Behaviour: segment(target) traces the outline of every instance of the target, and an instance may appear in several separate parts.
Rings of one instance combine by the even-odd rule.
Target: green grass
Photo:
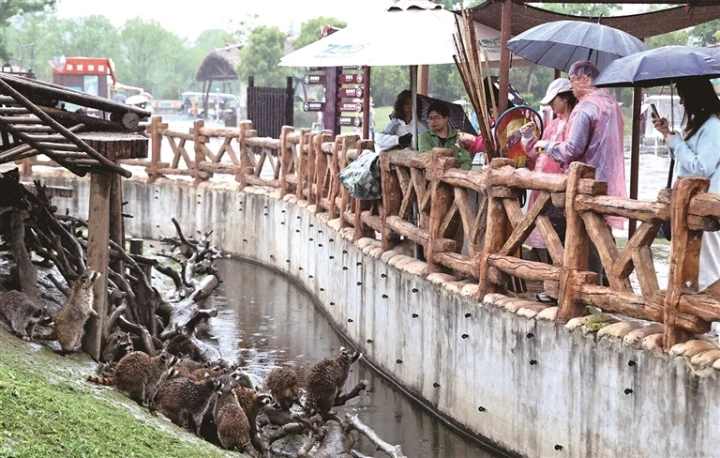
[[[0,456],[9,458],[42,457],[203,457],[241,456],[227,454],[215,447],[176,427],[167,421],[153,416],[123,395],[113,390],[93,386],[82,379],[91,372],[94,364],[85,357],[74,355],[66,358],[56,355],[47,349],[25,343],[0,328]]]

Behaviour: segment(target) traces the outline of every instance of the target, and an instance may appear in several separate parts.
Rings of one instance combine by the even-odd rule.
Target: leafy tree
[[[375,106],[387,106],[392,105],[398,93],[405,89],[409,89],[409,71],[408,67],[392,66],[385,66],[381,67],[373,67],[371,71],[371,93]],[[376,120],[378,124],[387,120]]]
[[[321,38],[321,30],[324,25],[331,25],[335,27],[342,28],[346,27],[346,22],[330,17],[318,17],[302,23],[299,34],[293,41],[293,45],[294,49],[299,49],[312,43]]]
[[[54,8],[57,0],[2,0],[0,4],[0,59],[6,60],[11,57],[10,53],[6,47],[7,40],[6,31],[10,20],[14,17],[27,13],[40,12],[45,10]]]
[[[665,34],[652,37],[646,39],[645,42],[649,48],[655,48],[672,45],[681,45],[683,46],[688,45],[689,39],[689,32],[686,30],[680,30],[678,31],[672,32]]]
[[[713,21],[698,25],[690,29],[689,34],[691,45],[704,46],[717,43],[720,41],[720,20]]]
[[[291,73],[288,69],[278,66],[281,58],[285,53],[285,47],[287,39],[286,34],[277,27],[261,26],[255,28],[250,32],[247,43],[240,53],[240,61],[236,70],[241,80],[245,80],[250,76],[254,76],[256,86],[273,86],[280,87],[284,86],[286,76]]]
[[[57,20],[52,21],[48,31],[49,37],[52,43],[54,55],[93,57],[107,57],[117,61],[122,58],[122,50],[119,30],[114,26],[106,16],[94,15],[85,17]]]
[[[466,92],[460,76],[459,72],[454,64],[448,64],[446,65],[435,65],[429,67],[429,95],[435,98],[450,101],[456,100],[460,98],[466,98]]]
[[[164,29],[155,21],[147,21],[139,18],[126,21],[121,33],[125,57],[124,61],[117,69],[118,78],[124,83],[142,87],[150,91],[157,97],[178,97],[178,92],[194,79],[194,73],[197,67],[192,65],[185,57],[186,51],[183,40],[172,33]]]

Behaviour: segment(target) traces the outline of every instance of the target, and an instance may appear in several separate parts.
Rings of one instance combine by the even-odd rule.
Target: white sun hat
[[[545,97],[539,102],[542,104],[547,105],[559,94],[572,91],[571,86],[569,79],[565,78],[558,78],[551,83],[548,87]]]

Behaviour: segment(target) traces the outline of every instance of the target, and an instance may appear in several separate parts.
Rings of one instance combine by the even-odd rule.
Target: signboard
[[[346,117],[344,116],[339,118],[339,125],[342,126],[347,126],[358,127],[358,128],[362,126],[362,118],[358,117]]]
[[[355,73],[353,74],[340,74],[338,84],[363,84],[364,77],[362,73]]]
[[[343,88],[339,90],[339,94],[341,98],[355,98],[362,99],[364,93],[362,87],[357,87],[355,88]]]
[[[304,78],[304,82],[306,85],[313,84],[325,84],[326,80],[326,76],[324,75],[305,75]]]
[[[361,113],[363,110],[363,102],[344,102],[338,104],[339,112],[354,112]]]
[[[305,102],[303,106],[303,110],[306,112],[314,112],[323,111],[325,103],[321,102]]]

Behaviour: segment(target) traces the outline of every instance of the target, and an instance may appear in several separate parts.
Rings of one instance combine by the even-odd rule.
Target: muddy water
[[[213,305],[219,309],[218,318],[211,320],[209,332],[225,358],[241,357],[245,362],[245,367],[259,385],[268,372],[279,365],[288,364],[298,368],[301,380],[313,364],[336,353],[344,341],[334,330],[322,312],[316,308],[311,297],[285,278],[256,265],[233,260],[225,260],[218,263],[223,283],[213,296]],[[390,444],[400,444],[406,456],[416,458],[490,457],[497,456],[482,449],[478,444],[459,435],[435,418],[373,371],[361,360],[354,367],[345,387],[349,389],[362,379],[369,380],[369,392],[353,400],[338,410],[357,413],[360,419],[374,429]],[[373,448],[364,444],[362,451],[370,456],[385,457],[384,453],[378,452],[375,456]]]

